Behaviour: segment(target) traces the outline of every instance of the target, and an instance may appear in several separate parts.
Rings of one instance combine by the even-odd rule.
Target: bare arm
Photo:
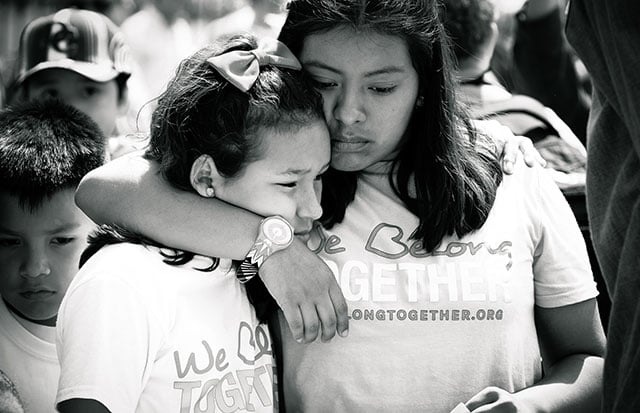
[[[205,255],[226,257],[234,259],[243,259],[253,243],[261,217],[243,209],[235,207],[217,199],[206,199],[194,193],[178,190],[167,184],[159,174],[158,165],[139,156],[126,156],[117,159],[87,174],[80,184],[76,193],[76,203],[91,219],[100,224],[109,223],[117,223],[139,232],[165,245]]]
[[[195,194],[173,188],[159,175],[157,165],[139,156],[126,156],[117,159],[89,173],[82,181],[76,193],[76,202],[83,211],[97,223],[117,223],[143,234],[163,244],[205,255],[243,259],[254,242],[261,217],[216,199],[206,199]],[[347,306],[340,289],[330,269],[300,241],[295,240],[292,246],[269,257],[261,267],[260,275],[269,291],[281,307],[295,338],[307,342],[315,340],[320,332],[322,340],[328,340],[338,333],[343,336],[348,329]]]
[[[602,383],[603,358],[605,346],[605,339],[595,298],[579,303],[557,308],[546,308],[536,307],[535,312],[537,329],[541,346],[545,369],[545,377],[535,385],[512,394],[498,388],[492,387],[483,390],[466,403],[471,412],[497,412],[506,407],[512,408],[507,411],[526,412],[599,412]]]

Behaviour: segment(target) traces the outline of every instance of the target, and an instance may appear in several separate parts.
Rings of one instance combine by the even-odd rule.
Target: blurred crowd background
[[[284,20],[286,0],[0,0],[0,80],[3,86],[0,90],[0,108],[11,99],[11,81],[21,31],[27,23],[37,17],[49,14],[66,7],[75,7],[96,11],[106,15],[121,28],[131,49],[137,67],[128,83],[130,108],[128,119],[121,121],[120,130],[124,133],[146,131],[147,118],[152,108],[140,110],[160,93],[179,62],[197,49],[223,34],[245,30],[276,37]],[[499,16],[500,36],[491,65],[493,71],[500,75],[502,83],[510,90],[517,88],[511,76],[512,53],[514,42],[516,21],[514,17],[522,7],[524,0],[494,0]],[[576,58],[577,73],[582,74],[588,91],[588,75]],[[582,133],[574,131],[582,139]],[[558,0],[566,4],[569,0]],[[583,97],[588,100],[588,93]],[[140,115],[142,119],[135,120]]]
[[[284,18],[284,0],[0,0],[0,79],[3,86],[0,90],[0,108],[12,99],[11,83],[21,31],[27,23],[37,17],[49,14],[66,7],[76,7],[95,11],[105,14],[121,28],[131,49],[136,66],[128,83],[130,108],[128,116],[119,123],[119,130],[123,133],[146,131],[152,104],[145,105],[159,95],[179,62],[197,49],[223,34],[245,30],[276,37]]]

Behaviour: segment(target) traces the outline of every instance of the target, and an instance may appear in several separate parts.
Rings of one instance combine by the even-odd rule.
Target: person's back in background
[[[88,115],[97,123],[108,140],[108,151],[112,158],[139,148],[129,137],[118,136],[117,120],[126,112],[128,104],[128,94],[127,81],[131,74],[131,57],[123,35],[115,24],[102,14],[82,9],[62,9],[53,14],[34,19],[26,25],[21,34],[15,80],[13,84],[15,100],[39,100],[55,98],[67,103]]]
[[[12,379],[28,412],[53,412],[59,372],[55,343],[55,324],[59,306],[68,286],[78,269],[79,257],[86,244],[86,238],[94,225],[74,203],[75,188],[86,173],[103,164],[105,155],[104,138],[97,125],[87,116],[70,106],[56,101],[22,103],[0,111],[0,221],[0,347],[0,368]]]

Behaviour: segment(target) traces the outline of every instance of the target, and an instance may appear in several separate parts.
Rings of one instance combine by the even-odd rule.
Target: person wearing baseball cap
[[[100,127],[107,138],[117,135],[116,120],[125,113],[127,108],[127,81],[131,74],[131,57],[122,32],[107,16],[88,10],[66,8],[46,16],[34,19],[25,26],[20,37],[17,66],[14,84],[17,95],[26,100],[58,99],[75,107],[91,117]],[[110,152],[119,145],[109,142]]]

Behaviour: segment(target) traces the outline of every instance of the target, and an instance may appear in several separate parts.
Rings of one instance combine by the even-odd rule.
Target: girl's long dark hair
[[[405,41],[420,80],[419,93],[424,99],[424,104],[415,108],[406,133],[403,146],[394,162],[389,179],[393,189],[410,211],[419,218],[419,224],[412,238],[421,240],[426,251],[434,250],[444,237],[456,233],[459,237],[483,226],[493,204],[502,173],[491,140],[475,131],[463,110],[457,104],[452,76],[453,67],[447,38],[438,16],[438,0],[294,0],[289,3],[289,12],[279,37],[296,55],[300,55],[306,36],[346,26],[362,32],[367,31],[400,37]],[[331,170],[326,175],[322,198],[323,224],[329,228],[343,219],[347,207],[354,198],[357,182],[357,173]]]

